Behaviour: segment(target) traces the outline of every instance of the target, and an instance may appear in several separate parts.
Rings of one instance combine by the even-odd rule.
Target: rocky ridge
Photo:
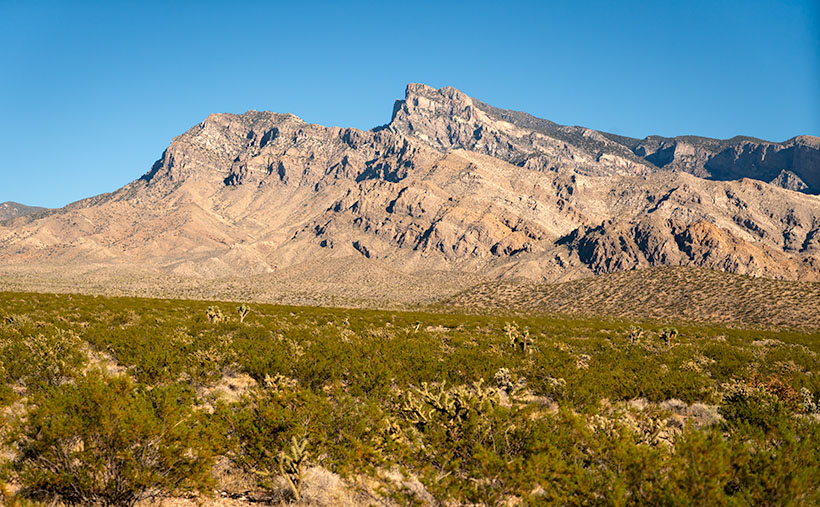
[[[653,266],[696,266],[779,279],[820,279],[820,196],[820,140],[805,135],[780,144],[740,137],[724,141],[693,137],[632,139],[578,127],[563,126],[522,113],[494,108],[453,89],[410,84],[403,100],[396,102],[390,124],[368,131],[308,124],[294,115],[255,111],[240,114],[214,114],[175,139],[147,174],[121,189],[42,214],[17,217],[0,224],[0,265],[4,273],[30,273],[34,266],[72,266],[75,271],[102,272],[140,270],[157,274],[221,279],[257,275],[287,278],[311,265],[377,265],[404,275],[424,278],[429,273],[449,273],[495,279],[518,277],[539,281],[565,281],[590,275]],[[356,269],[350,283],[368,283],[366,269]]]

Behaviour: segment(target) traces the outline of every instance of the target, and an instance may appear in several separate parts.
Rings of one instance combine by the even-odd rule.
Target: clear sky
[[[0,0],[0,199],[53,207],[117,188],[147,172],[172,139],[214,112],[243,112],[249,109],[291,112],[310,122],[368,129],[389,121],[394,99],[402,98],[406,82],[423,82],[436,87],[451,85],[494,106],[525,111],[551,120],[632,136],[693,134],[723,138],[741,134],[779,141],[801,134],[820,135],[820,0],[805,1],[521,2],[353,2],[48,2]]]

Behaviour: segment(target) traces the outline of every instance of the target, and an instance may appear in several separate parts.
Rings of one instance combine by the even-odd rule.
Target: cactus
[[[513,323],[507,322],[504,327],[504,331],[513,348],[524,353],[532,353],[532,345],[534,344],[534,340],[530,335],[529,330],[519,331],[518,327]]]
[[[216,323],[221,322],[224,318],[223,314],[219,308],[210,305],[206,311],[206,317],[210,323]]]
[[[299,502],[301,498],[301,489],[307,457],[307,446],[308,440],[305,435],[299,440],[295,435],[292,439],[289,454],[281,452],[279,458],[279,469],[281,474],[287,481],[296,502]]]
[[[521,394],[525,388],[525,383],[522,379],[515,378],[511,371],[507,368],[501,368],[494,374],[494,379],[498,388],[512,398],[513,398]]]
[[[506,322],[503,330],[511,343],[515,343],[515,337],[518,332],[517,326],[514,323]]]
[[[485,387],[482,379],[470,385],[461,385],[447,389],[445,381],[431,385],[425,382],[419,387],[405,393],[405,398],[402,407],[406,420],[421,429],[428,425],[436,413],[451,430],[461,425],[468,417],[471,411],[482,413],[486,408],[488,403],[497,402],[497,389]]]
[[[26,315],[8,315],[3,318],[3,322],[11,327],[16,329],[20,329],[24,326],[32,323],[31,318]]]
[[[407,421],[411,424],[420,428],[424,428],[429,422],[432,415],[432,410],[420,399],[411,392],[405,392],[405,397],[401,409],[404,414]]]
[[[247,316],[251,308],[247,305],[243,304],[237,308],[237,311],[239,315],[240,323],[244,322],[245,317]]]
[[[277,373],[273,376],[270,376],[270,374],[266,373],[262,383],[264,387],[273,391],[294,391],[298,386],[298,380],[287,377]]]
[[[556,378],[550,376],[546,376],[545,380],[550,389],[550,396],[554,399],[558,398],[562,399],[566,397],[567,385],[566,380],[561,377]]]

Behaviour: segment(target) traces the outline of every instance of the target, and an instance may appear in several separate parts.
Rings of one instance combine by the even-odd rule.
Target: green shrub
[[[754,377],[747,381],[737,379],[723,385],[723,401],[719,410],[729,426],[744,429],[757,429],[766,434],[787,425],[793,411],[797,406],[797,394],[792,389],[775,378],[764,381],[758,377]]]
[[[740,498],[735,497],[734,502],[731,496],[739,492],[731,490],[736,478],[736,463],[733,455],[735,451],[732,446],[717,430],[689,431],[679,439],[669,461],[668,475],[663,479],[659,489],[654,494],[653,503],[672,505],[712,505],[741,504]]]
[[[272,480],[280,473],[281,454],[291,444],[294,437],[303,435],[311,430],[320,432],[314,436],[304,436],[313,441],[322,441],[321,424],[313,424],[317,418],[328,412],[327,405],[321,398],[293,386],[282,389],[272,383],[269,387],[257,389],[242,399],[240,403],[232,406],[221,406],[217,414],[226,421],[230,433],[230,445],[233,461],[241,468],[256,475],[259,483],[262,487],[269,488],[273,486]]]
[[[41,388],[57,385],[77,372],[86,361],[82,340],[74,332],[52,327],[32,335],[20,334],[12,335],[5,339],[0,338],[0,372],[11,382],[20,382],[28,388]]]
[[[209,306],[216,315],[217,305],[209,302],[0,293],[0,333],[0,404],[16,403],[0,413],[19,412],[16,424],[0,424],[0,434],[15,425],[14,440],[23,452],[0,479],[22,484],[28,497],[62,495],[70,498],[69,484],[82,487],[87,497],[104,503],[118,489],[99,475],[106,470],[141,497],[204,485],[211,448],[224,443],[219,452],[258,478],[261,485],[282,487],[290,469],[295,479],[307,463],[293,443],[307,439],[310,462],[345,477],[374,479],[384,470],[395,470],[420,479],[428,491],[417,497],[404,485],[380,484],[403,505],[425,500],[443,504],[500,504],[679,505],[820,504],[820,425],[816,420],[820,375],[820,334],[681,325],[663,344],[671,323],[624,322],[515,315],[514,325],[511,316],[449,314],[254,305],[253,319],[227,318],[216,324],[207,320]],[[87,343],[109,355],[134,381],[85,373]],[[215,405],[212,416],[196,408],[195,390]],[[186,462],[174,467],[177,480],[163,479],[169,463],[180,457]],[[67,473],[55,476],[44,464],[55,460]],[[117,448],[110,462],[100,457],[104,448]],[[127,464],[145,458],[150,463],[138,469]],[[726,419],[716,424],[713,404]],[[301,466],[287,467],[282,452]],[[77,460],[66,462],[54,448]],[[491,389],[476,382],[493,379]]]
[[[13,464],[25,496],[58,498],[69,504],[131,505],[158,489],[170,490],[203,488],[209,485],[212,453],[208,443],[214,439],[205,435],[201,415],[193,411],[191,393],[177,388],[159,388],[148,390],[135,385],[126,377],[108,377],[97,371],[92,371],[72,383],[62,384],[43,393],[34,400],[34,408],[19,421],[20,427],[13,437],[20,453]]]

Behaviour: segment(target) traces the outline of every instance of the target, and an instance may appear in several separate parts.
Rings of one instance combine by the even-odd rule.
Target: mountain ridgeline
[[[312,265],[355,273],[356,284],[379,272],[424,277],[433,272],[486,279],[524,278],[536,281],[566,281],[596,274],[656,266],[693,266],[778,279],[820,280],[820,157],[820,138],[801,136],[779,143],[743,137],[721,140],[689,136],[634,139],[574,126],[564,126],[523,113],[495,108],[450,87],[439,89],[410,83],[403,100],[396,101],[390,123],[369,131],[308,124],[292,114],[252,111],[241,114],[214,114],[175,139],[147,174],[119,190],[47,212],[0,222],[0,263],[7,272],[30,272],[40,266],[71,266],[75,272],[149,272],[203,278],[245,277],[255,275],[297,277],[316,272]]]
[[[820,194],[820,139],[809,136],[799,136],[782,143],[774,143],[741,136],[726,140],[689,136],[670,138],[655,136],[639,139],[625,137],[575,126],[564,126],[521,112],[499,109],[469,97],[452,88],[435,90],[425,86],[410,84],[407,99],[396,103],[391,125],[400,131],[430,140],[443,149],[463,148],[486,153],[514,164],[541,170],[558,166],[555,162],[557,153],[549,153],[544,138],[580,149],[595,158],[596,167],[587,168],[592,175],[614,170],[612,161],[619,160],[621,167],[630,167],[623,161],[630,161],[653,170],[662,169],[685,172],[704,178],[717,180],[756,179],[781,187],[813,194]],[[473,132],[459,128],[454,136],[452,129],[453,119],[465,126],[473,125],[471,120],[477,117],[476,109],[495,122],[506,122],[519,129],[515,134],[491,137],[498,134],[477,123]],[[452,100],[444,106],[440,98],[443,94]],[[549,160],[544,158],[545,153],[552,155]],[[587,164],[579,164],[574,168],[579,169]],[[418,122],[423,117],[429,121]]]

